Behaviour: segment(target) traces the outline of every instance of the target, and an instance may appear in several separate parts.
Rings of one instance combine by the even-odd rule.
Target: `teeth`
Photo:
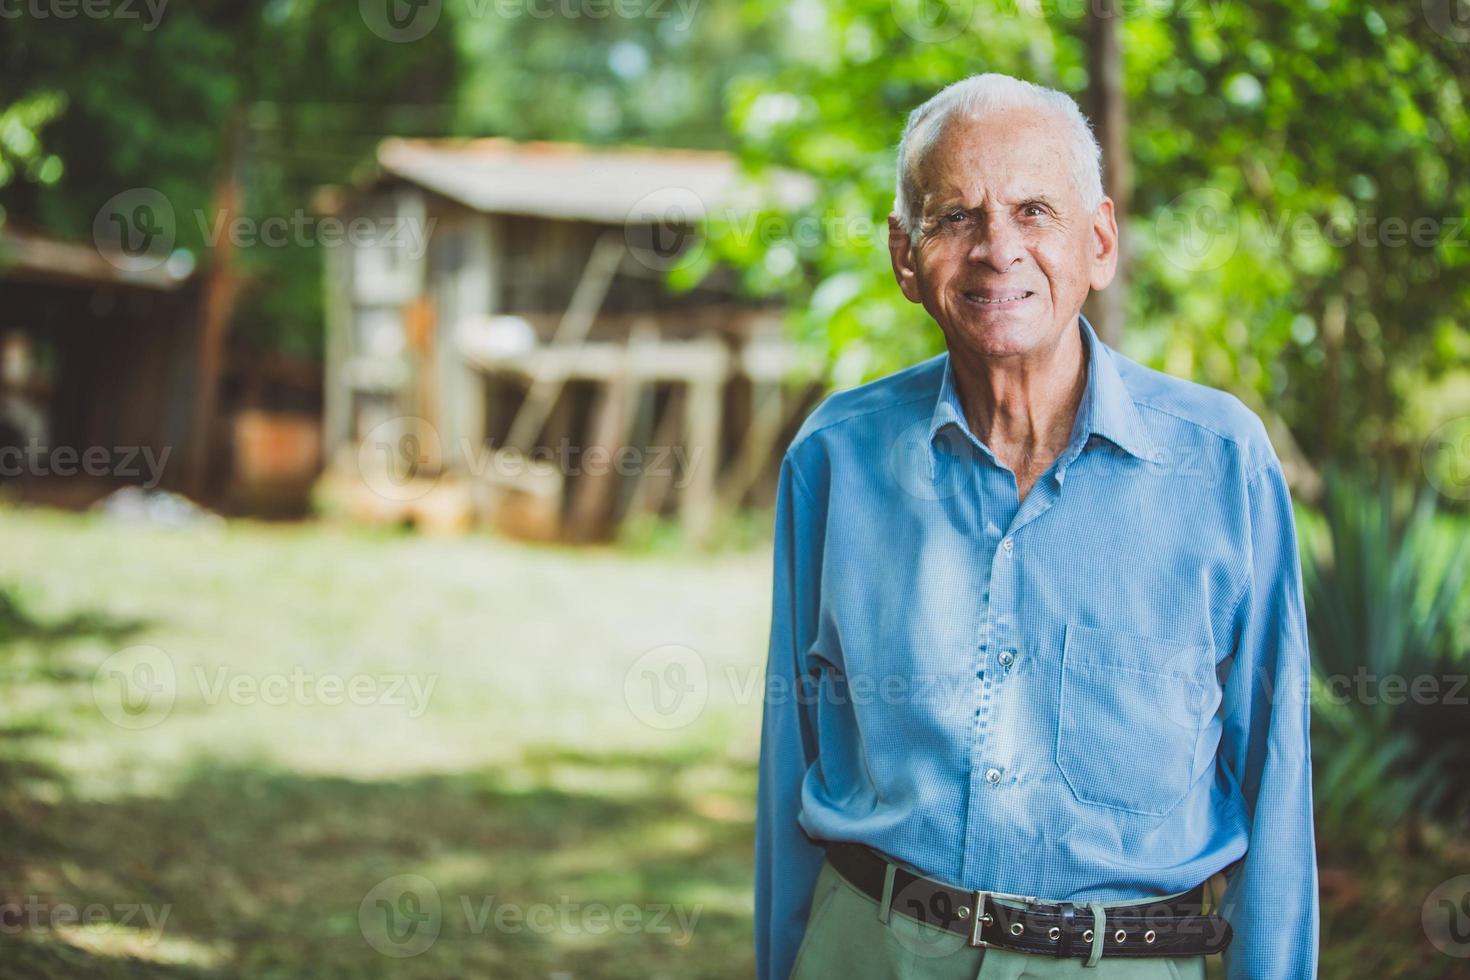
[[[969,297],[974,301],[983,304],[998,304],[1017,300],[1025,298],[1030,293],[1023,293],[1013,296],[990,300],[981,298],[973,295]]]

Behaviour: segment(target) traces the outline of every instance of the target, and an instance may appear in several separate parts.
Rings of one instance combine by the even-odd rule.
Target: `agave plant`
[[[1464,760],[1470,755],[1470,710],[1459,697],[1470,697],[1470,689],[1455,689],[1470,664],[1455,644],[1466,610],[1466,571],[1470,561],[1470,534],[1462,521],[1439,514],[1434,491],[1422,489],[1406,508],[1395,508],[1393,488],[1384,483],[1375,492],[1356,478],[1330,471],[1324,480],[1323,521],[1325,538],[1304,549],[1303,572],[1317,696],[1314,700],[1314,791],[1319,827],[1337,838],[1380,842],[1413,813],[1461,804],[1470,794]]]

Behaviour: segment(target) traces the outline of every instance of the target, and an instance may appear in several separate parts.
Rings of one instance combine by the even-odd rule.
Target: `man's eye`
[[[1047,213],[1045,208],[1038,204],[1028,204],[1023,207],[1023,214],[1028,217],[1044,217]]]
[[[968,215],[964,210],[957,209],[945,215],[944,220],[950,223],[956,223],[961,222],[967,219]]]

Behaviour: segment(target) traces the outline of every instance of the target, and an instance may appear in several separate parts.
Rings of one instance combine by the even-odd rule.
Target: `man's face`
[[[1075,318],[1090,289],[1101,289],[1111,281],[1115,270],[1117,229],[1109,199],[1093,213],[1085,212],[1071,171],[1068,134],[1058,119],[1026,110],[1003,110],[975,120],[952,116],[916,175],[922,203],[920,234],[914,242],[891,218],[890,246],[895,272],[906,298],[921,304],[941,326],[952,349],[957,344],[985,357],[1014,356],[1051,348]]]

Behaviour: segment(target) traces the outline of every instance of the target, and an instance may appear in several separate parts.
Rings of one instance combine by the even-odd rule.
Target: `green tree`
[[[702,0],[574,0],[553,6],[548,2],[496,4],[487,0],[464,0],[444,8],[454,21],[465,72],[459,91],[456,129],[462,133],[502,135],[518,139],[560,139],[602,144],[622,142],[679,147],[727,147],[729,140],[721,110],[729,80],[743,73],[765,74],[778,69],[779,22],[766,18],[764,8]]]
[[[1358,0],[1277,3],[1126,5],[1122,34],[1135,188],[1128,228],[1134,254],[1124,348],[1152,364],[1235,392],[1283,420],[1309,459],[1405,469],[1415,463],[1424,420],[1413,412],[1412,393],[1470,357],[1463,326],[1470,303],[1470,187],[1454,175],[1470,171],[1470,123],[1464,100],[1470,68],[1465,39],[1419,4],[1382,9]],[[741,264],[751,285],[780,286],[793,302],[798,333],[830,349],[836,382],[849,385],[942,349],[942,335],[892,285],[881,224],[891,206],[895,146],[906,112],[948,82],[980,71],[1005,71],[1085,98],[1082,2],[841,0],[793,5],[760,0],[768,15],[788,25],[780,71],[741,77],[730,87],[729,125],[751,165],[787,164],[819,175],[822,197],[787,233],[754,234],[750,225],[730,221],[712,228],[718,255]]]
[[[421,105],[438,106],[445,117],[458,69],[450,30],[438,30],[413,43],[395,43],[373,31],[357,4],[288,0],[246,4],[210,0],[163,7],[160,18],[10,17],[0,35],[0,65],[7,88],[32,95],[29,102],[0,94],[8,115],[47,99],[46,153],[19,170],[8,186],[0,180],[0,206],[53,233],[89,241],[96,212],[111,196],[133,188],[154,188],[166,197],[174,212],[176,243],[207,265],[220,217],[212,213],[215,183],[224,169],[233,167],[244,190],[243,217],[291,219],[311,207],[310,194],[318,185],[345,180],[367,160],[382,134],[434,121]],[[254,282],[236,318],[236,333],[248,342],[312,353],[320,351],[320,267],[318,257],[293,244],[243,250],[242,273]],[[0,126],[0,146],[9,147],[12,126]]]

